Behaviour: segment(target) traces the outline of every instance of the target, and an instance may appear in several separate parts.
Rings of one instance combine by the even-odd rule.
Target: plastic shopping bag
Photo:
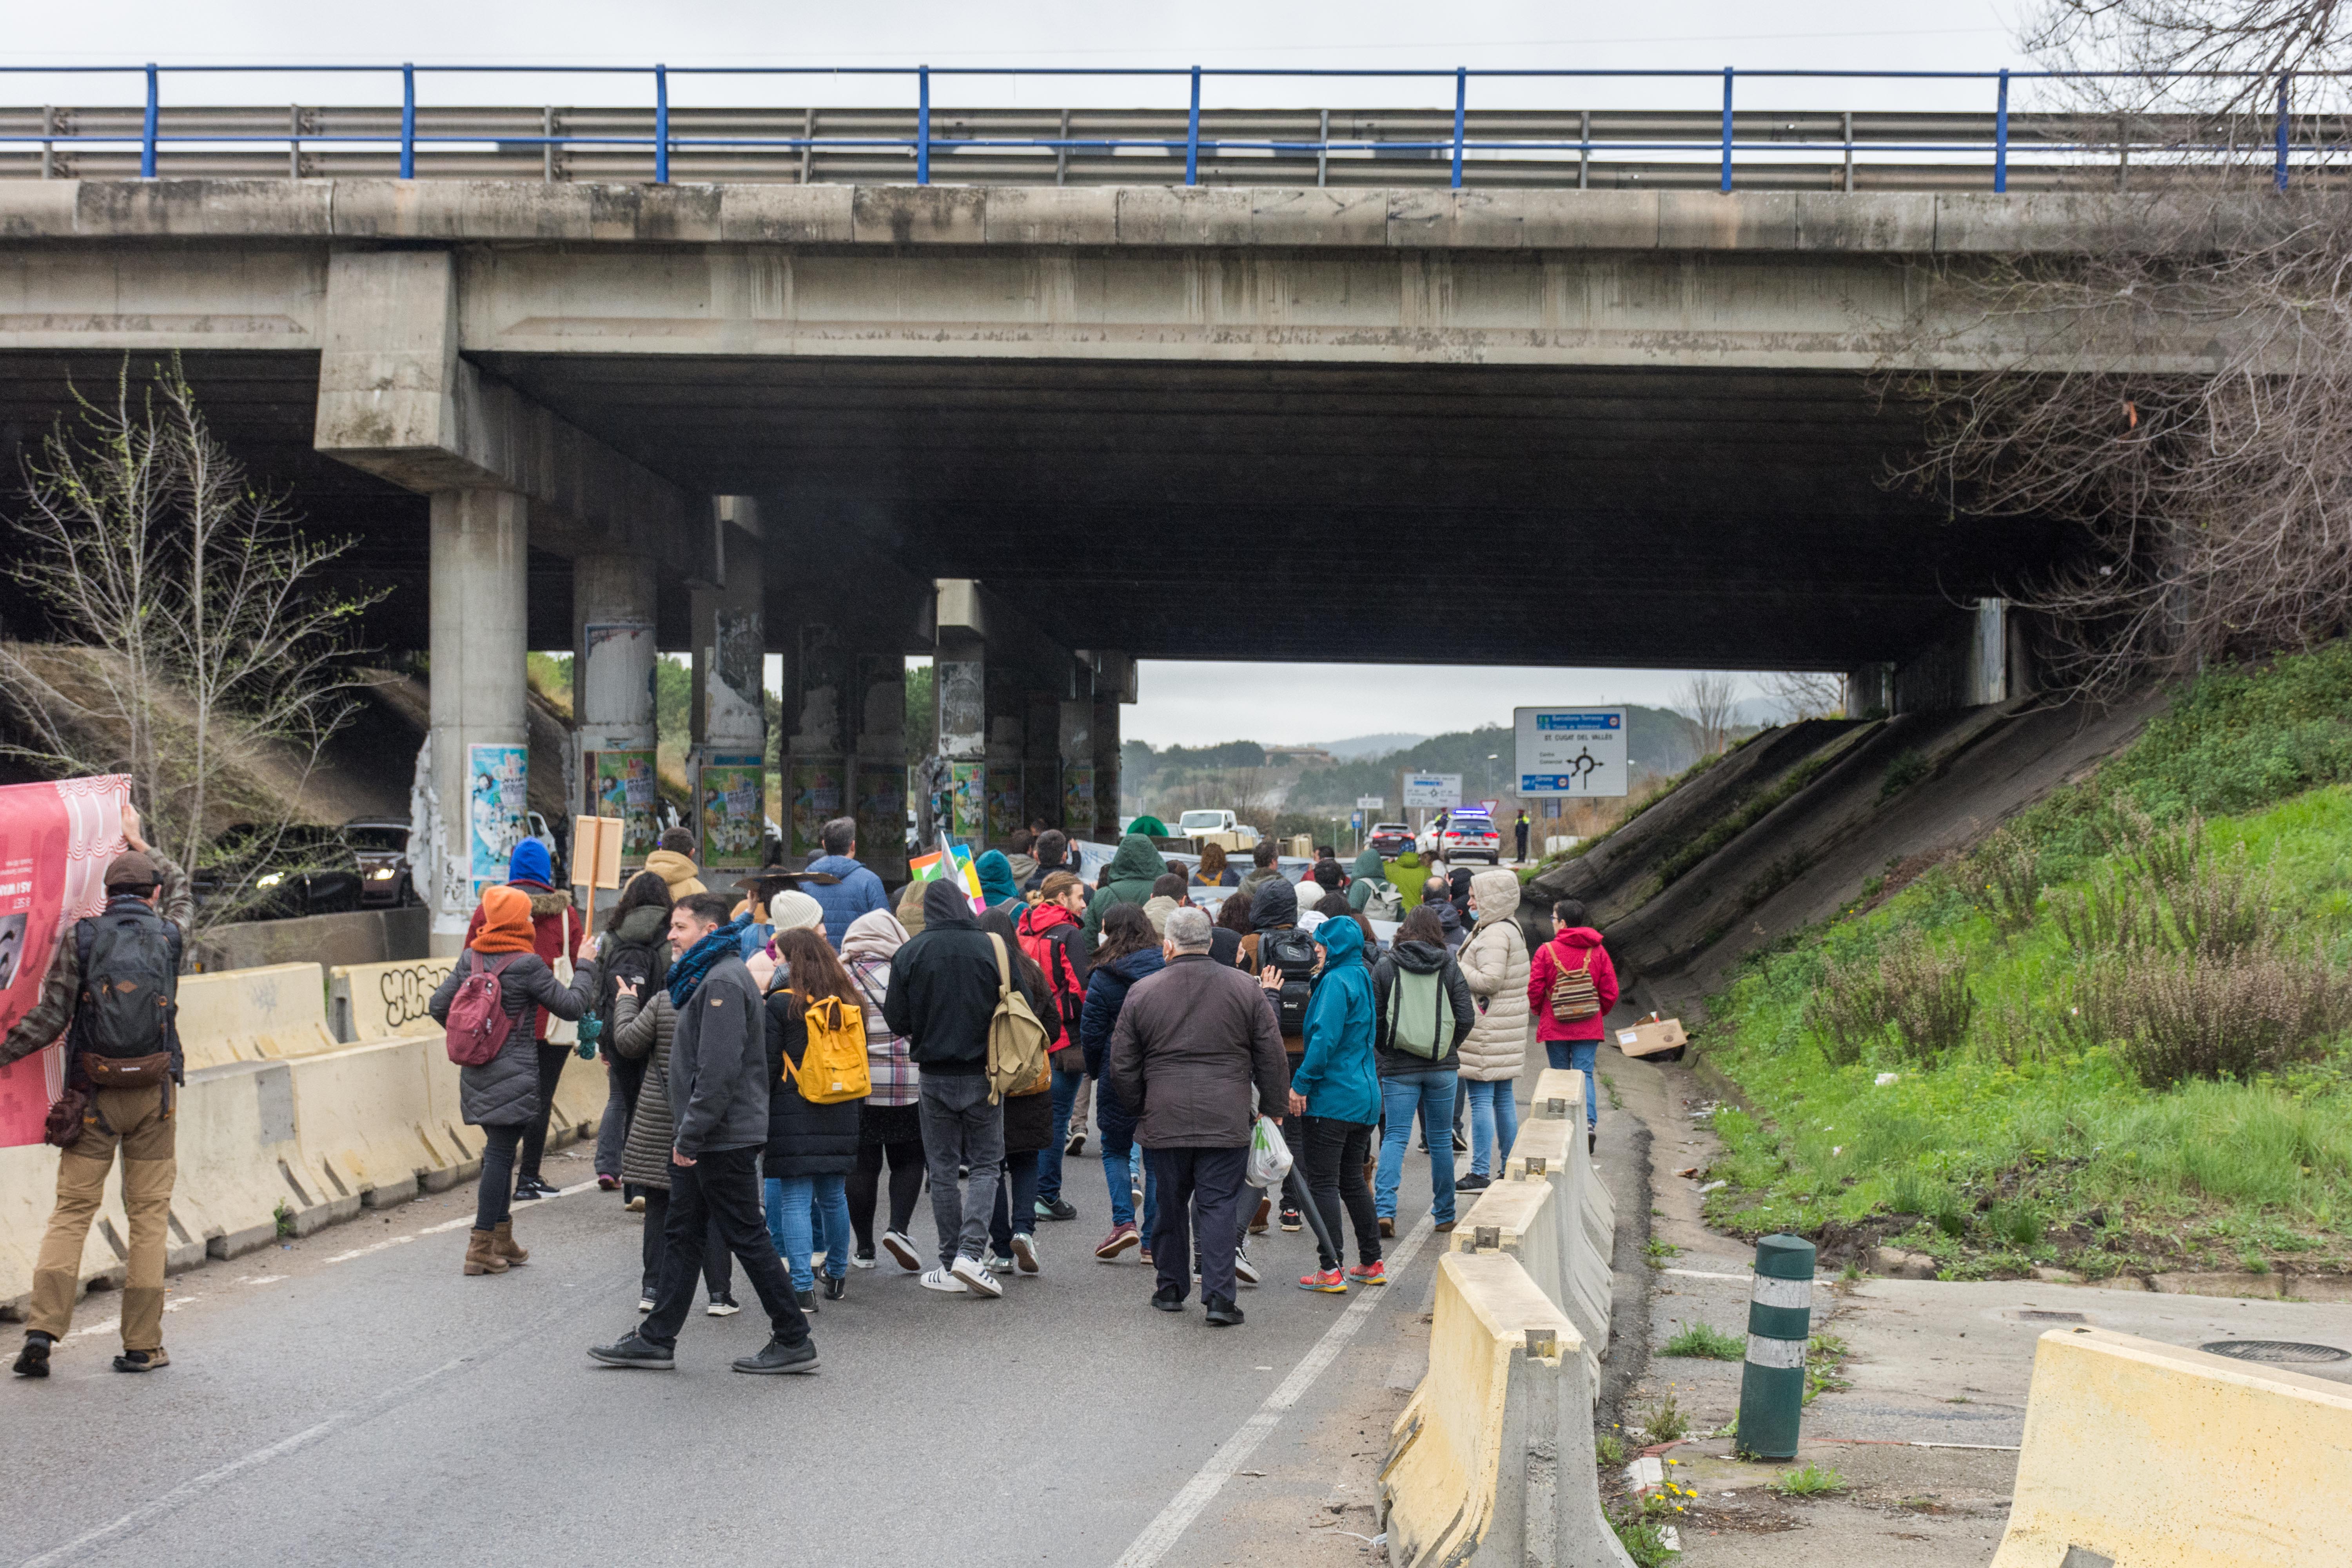
[[[1259,1115],[1255,1123],[1246,1167],[1245,1184],[1265,1191],[1272,1191],[1281,1186],[1292,1168],[1293,1159],[1278,1123],[1270,1118]]]

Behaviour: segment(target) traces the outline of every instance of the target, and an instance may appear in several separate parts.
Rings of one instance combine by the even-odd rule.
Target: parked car
[[[1406,851],[1415,848],[1415,839],[1409,824],[1401,823],[1379,823],[1372,826],[1367,839],[1367,844],[1384,858],[1392,860]]]
[[[1255,827],[1238,822],[1235,812],[1225,809],[1197,809],[1183,811],[1176,826],[1174,837],[1192,839],[1196,848],[1213,838],[1230,850],[1238,848],[1245,851],[1254,847],[1259,836]]]
[[[363,883],[358,857],[340,828],[298,824],[278,828],[238,823],[226,830],[216,843],[212,862],[191,872],[191,891],[200,904],[232,896],[240,898],[239,919],[259,921],[356,911],[361,906]]]
[[[1444,857],[1450,864],[1481,858],[1494,865],[1499,865],[1501,837],[1492,819],[1484,814],[1457,810],[1453,814],[1441,836],[1440,844]]]
[[[361,876],[360,903],[362,908],[404,908],[417,901],[409,854],[410,819],[403,816],[358,817],[344,823],[341,836],[353,853]]]

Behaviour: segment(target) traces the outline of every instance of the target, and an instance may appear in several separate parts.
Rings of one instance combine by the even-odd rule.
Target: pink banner
[[[60,939],[76,920],[98,914],[104,907],[103,877],[107,866],[126,848],[121,821],[131,782],[125,775],[106,775],[45,784],[0,786],[0,1037],[4,1037],[34,1007]],[[0,1070],[0,1147],[41,1142],[47,1107],[63,1090],[63,1045],[54,1044]]]

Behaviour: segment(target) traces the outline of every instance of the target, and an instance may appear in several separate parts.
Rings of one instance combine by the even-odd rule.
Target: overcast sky
[[[407,0],[397,5],[318,5],[316,0],[79,0],[74,5],[12,7],[1,64],[448,64],[1035,67],[1029,74],[935,79],[934,103],[1181,104],[1182,79],[1087,79],[1038,72],[1106,67],[1594,69],[1986,70],[2030,64],[2014,45],[2019,0],[1813,0],[1802,5],[1690,0],[1667,8],[1577,0],[1491,0],[1475,6],[1432,7],[1422,0],[1195,0],[1182,6],[1105,5],[1098,0],[1029,0],[978,5],[926,0],[867,0],[856,5],[780,5],[736,0]],[[1124,731],[1163,745],[1245,737],[1297,742],[1386,731],[1436,732],[1507,719],[1513,705],[1566,700],[1670,703],[1685,672],[1349,666],[1262,667],[1146,662]],[[1842,109],[1988,107],[1985,84],[1816,79],[1743,83],[1740,104]],[[1451,79],[1211,79],[1202,98],[1211,105],[1450,104]],[[896,103],[912,100],[907,79],[864,76],[673,77],[672,102]],[[165,101],[398,101],[395,75],[167,74]],[[1522,107],[1693,106],[1719,103],[1719,78],[1557,80],[1474,84],[1474,103],[1492,96]],[[424,73],[418,89],[423,102],[642,102],[651,96],[645,75],[441,76]],[[27,103],[136,102],[141,79],[126,74],[20,77],[6,98]]]

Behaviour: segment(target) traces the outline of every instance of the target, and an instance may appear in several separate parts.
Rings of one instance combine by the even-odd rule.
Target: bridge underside
[[[753,494],[791,532],[768,543],[770,595],[803,594],[834,574],[822,542],[837,537],[871,545],[916,578],[975,577],[1056,641],[1152,658],[1849,668],[1908,657],[1954,626],[1962,603],[2050,555],[2057,531],[2041,523],[1952,519],[1938,501],[1887,484],[1888,468],[1917,441],[1916,416],[1845,371],[677,355],[469,353],[478,367],[690,493]],[[215,428],[317,528],[355,537],[354,573],[396,590],[372,632],[386,647],[425,647],[428,500],[313,450],[320,356],[308,351],[207,351],[184,360]],[[0,442],[26,443],[71,409],[69,386],[110,392],[121,354],[19,350],[0,353]],[[572,642],[569,563],[534,551],[530,609],[534,647]],[[686,593],[673,583],[663,593],[664,646],[686,645]],[[789,616],[770,616],[771,638],[788,637]]]

